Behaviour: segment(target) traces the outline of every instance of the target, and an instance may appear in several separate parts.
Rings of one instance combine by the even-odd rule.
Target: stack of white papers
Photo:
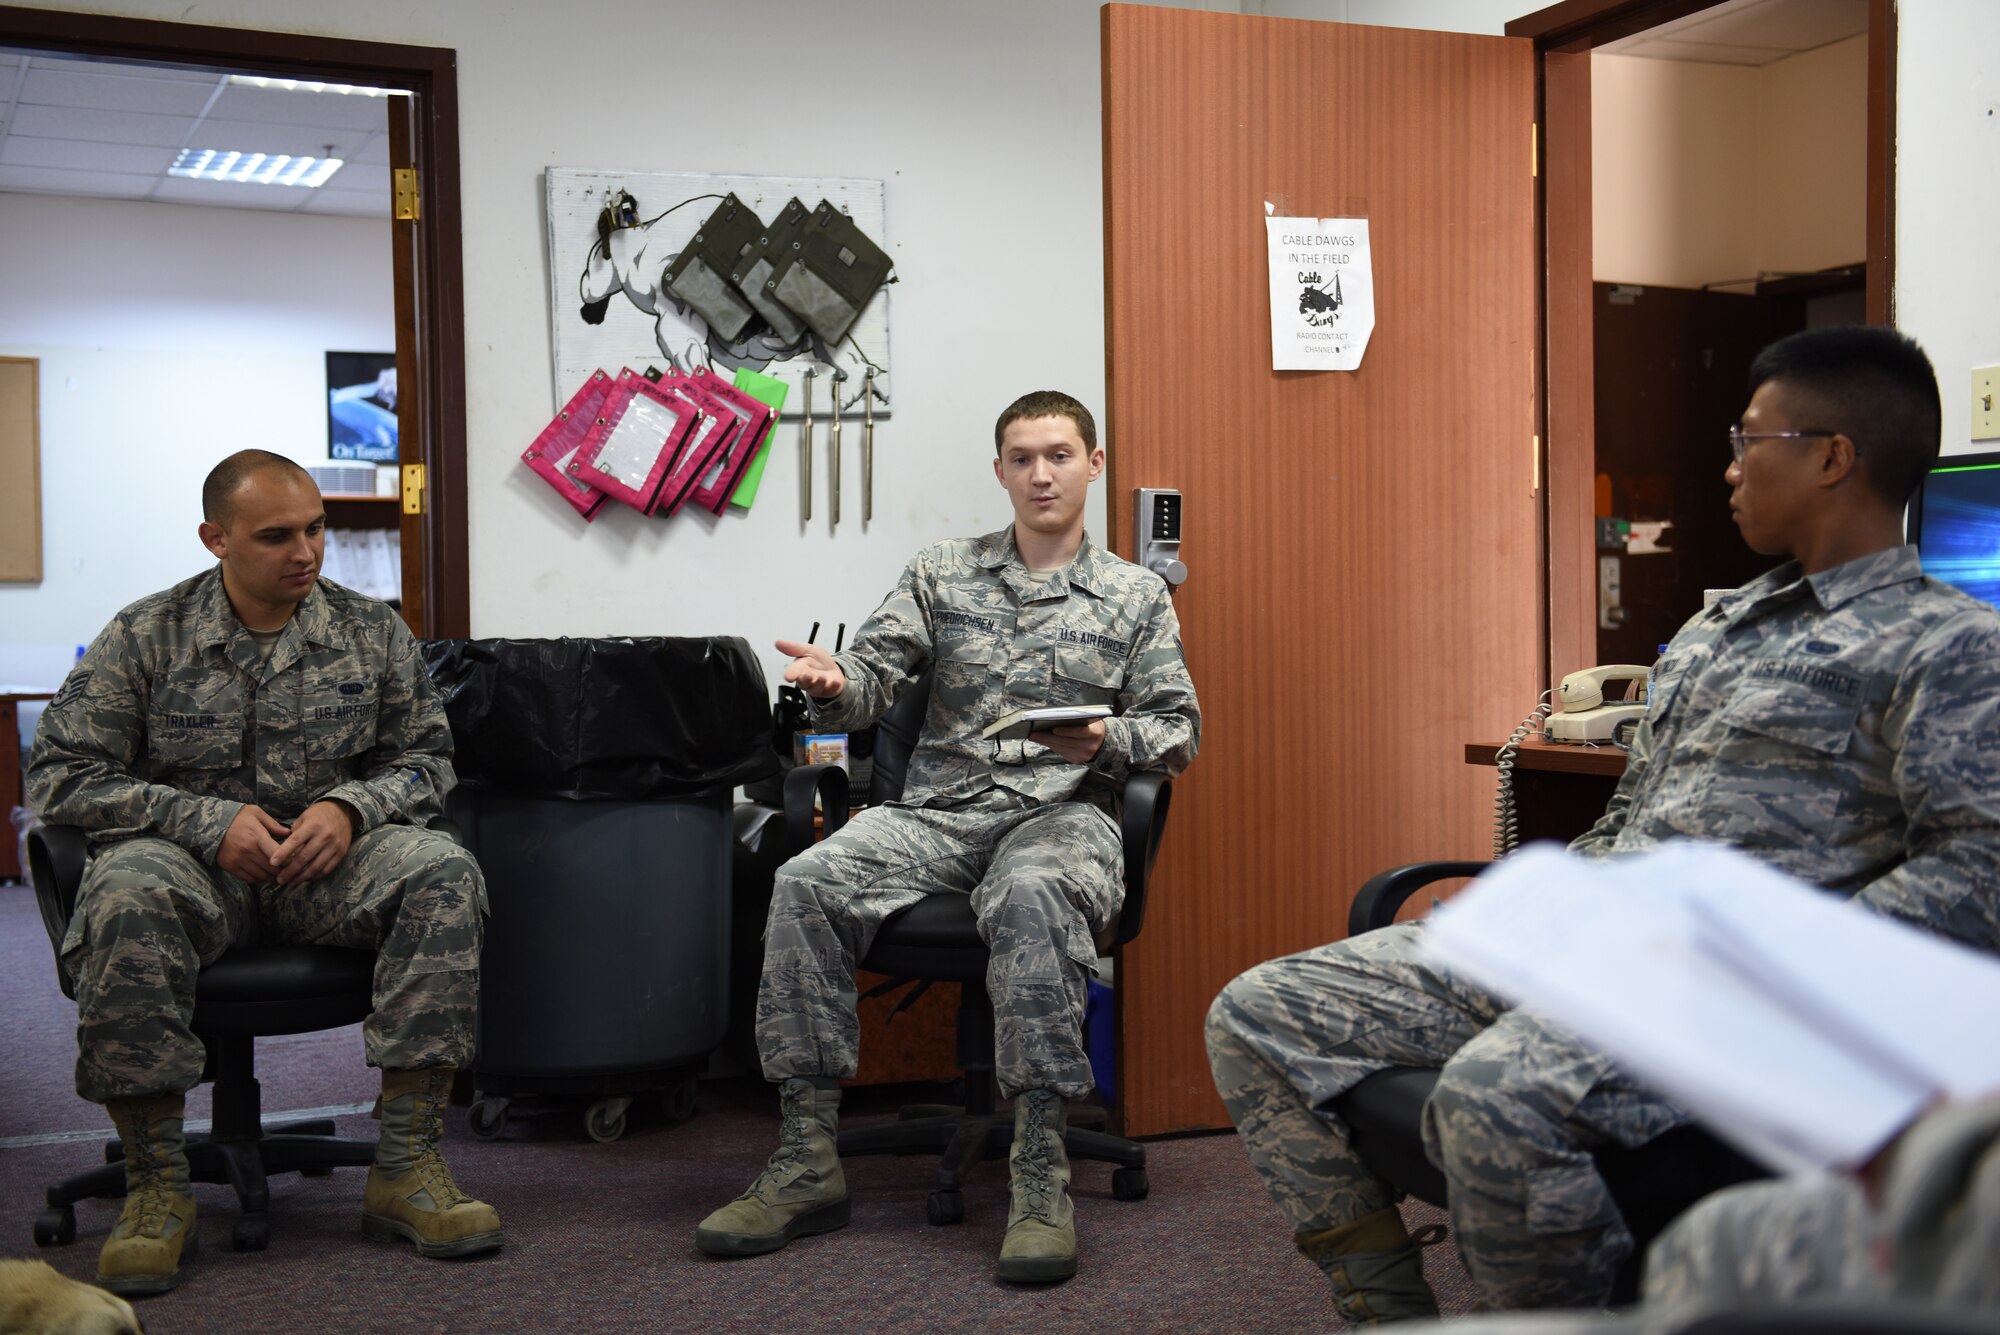
[[[1862,1164],[1935,1100],[1975,1098],[2000,1090],[2000,961],[1849,903],[1725,847],[1689,842],[1610,862],[1577,858],[1552,845],[1531,847],[1502,862],[1434,913],[1424,939],[1432,961],[1556,1022],[1697,1117],[1714,1133],[1779,1171]]]

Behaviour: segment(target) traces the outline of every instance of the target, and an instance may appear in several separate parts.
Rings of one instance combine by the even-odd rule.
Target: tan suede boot
[[[497,1249],[503,1244],[501,1223],[496,1209],[461,1192],[441,1156],[442,1119],[455,1073],[454,1067],[436,1067],[417,1070],[382,1071],[379,1147],[364,1190],[363,1233],[378,1241],[409,1241],[425,1257],[456,1257]]]
[[[1435,1298],[1424,1278],[1420,1248],[1406,1230],[1399,1213],[1393,1207],[1379,1210],[1352,1222],[1326,1230],[1302,1231],[1295,1235],[1296,1248],[1324,1272],[1332,1284],[1336,1309],[1353,1326],[1371,1326],[1396,1321],[1439,1316]]]
[[[1015,1125],[1010,1155],[1010,1209],[997,1272],[999,1279],[1025,1283],[1052,1283],[1074,1276],[1077,1264],[1077,1246],[1073,1207],[1066,1190],[1072,1176],[1063,1139],[1067,1120],[1067,1105],[1061,1096],[1047,1089],[1023,1091],[1014,1101]]]
[[[780,1146],[744,1194],[707,1216],[696,1229],[696,1244],[705,1253],[721,1256],[755,1255],[778,1250],[794,1238],[837,1230],[849,1222],[851,1209],[837,1150],[838,1087],[818,1088],[809,1079],[794,1077],[780,1085],[781,1113]]]
[[[109,1101],[106,1105],[123,1148],[127,1187],[124,1206],[100,1254],[97,1284],[114,1293],[129,1297],[163,1293],[180,1285],[197,1252],[196,1205],[191,1192],[183,1129],[184,1097],[179,1093]]]

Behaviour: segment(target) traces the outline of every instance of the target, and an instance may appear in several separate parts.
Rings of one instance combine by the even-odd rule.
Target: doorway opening
[[[465,417],[455,54],[449,50],[0,6],[0,48],[27,63],[87,71],[94,60],[205,78],[221,97],[236,74],[385,90],[398,94],[375,101],[387,149],[387,168],[407,204],[388,222],[394,293],[393,343],[399,495],[385,507],[373,502],[330,502],[330,522],[394,528],[400,537],[402,613],[419,637],[463,636],[470,633],[465,501]],[[203,387],[203,392],[227,392],[227,385]],[[36,193],[66,194],[59,186]],[[215,281],[226,290],[226,272]]]

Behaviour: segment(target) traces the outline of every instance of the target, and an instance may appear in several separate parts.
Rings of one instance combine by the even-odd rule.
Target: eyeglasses
[[[1825,430],[1814,430],[1771,432],[1745,432],[1738,426],[1731,426],[1728,433],[1734,461],[1741,463],[1750,443],[1758,440],[1779,438],[1788,439],[1807,439],[1830,438],[1842,433]]]

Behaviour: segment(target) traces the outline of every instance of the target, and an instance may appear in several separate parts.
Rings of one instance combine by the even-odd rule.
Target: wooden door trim
[[[418,97],[416,161],[425,225],[421,230],[418,279],[421,386],[428,420],[421,439],[431,507],[423,553],[429,596],[422,636],[469,635],[469,567],[467,547],[465,390],[460,179],[455,51],[448,49],[0,5],[0,45],[125,61],[214,68],[251,68],[261,73],[407,89]]]
[[[1538,192],[1544,287],[1537,341],[1546,358],[1540,386],[1548,484],[1546,514],[1546,641],[1551,677],[1595,661],[1595,586],[1592,494],[1587,484],[1594,474],[1594,435],[1590,413],[1592,282],[1589,227],[1590,195],[1588,54],[1595,48],[1720,4],[1724,0],[1566,0],[1505,24],[1506,35],[1533,39],[1537,54],[1538,98],[1546,161]],[[1896,15],[1894,0],[1870,0],[1866,124],[1866,319],[1875,324],[1893,324]],[[1575,237],[1563,235],[1580,213],[1584,221],[1581,268],[1574,252]],[[1584,411],[1580,422],[1570,412],[1580,402]]]

